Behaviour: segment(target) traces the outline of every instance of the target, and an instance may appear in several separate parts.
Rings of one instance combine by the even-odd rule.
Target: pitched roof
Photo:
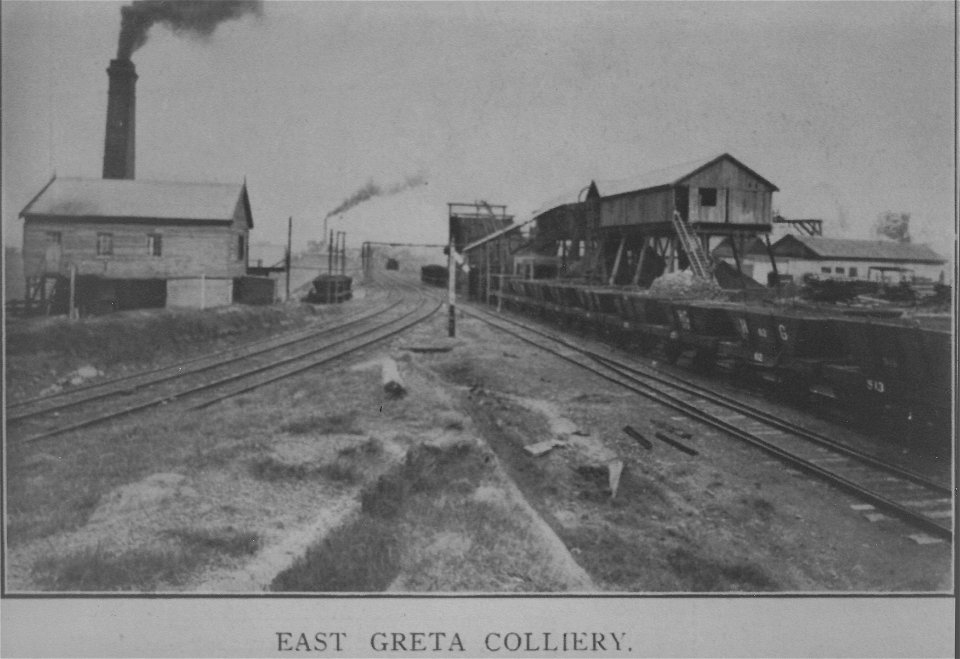
[[[21,212],[21,216],[54,216],[62,218],[133,218],[186,221],[232,221],[238,201],[242,200],[250,214],[245,184],[167,182],[120,179],[54,178]]]
[[[598,190],[603,197],[607,197],[659,187],[676,185],[685,179],[723,159],[728,159],[768,185],[775,191],[779,190],[776,186],[746,166],[728,153],[721,154],[682,163],[650,171],[632,178],[610,181],[597,182]]]
[[[926,245],[909,243],[901,243],[889,241],[878,241],[829,238],[790,234],[781,238],[773,247],[776,254],[794,241],[799,242],[817,257],[822,258],[919,262],[942,264],[947,261]]]
[[[685,179],[723,159],[728,159],[768,185],[776,192],[780,189],[726,152],[721,154],[689,161],[650,171],[631,178],[601,181],[591,181],[590,185],[575,192],[570,191],[542,204],[533,214],[535,216],[544,214],[561,206],[583,201],[583,193],[593,186],[602,198],[659,187],[676,185]]]

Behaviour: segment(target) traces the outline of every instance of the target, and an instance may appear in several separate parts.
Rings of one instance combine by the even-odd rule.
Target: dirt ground
[[[894,519],[868,517],[855,500],[754,450],[468,318],[459,318],[457,339],[446,339],[446,315],[440,314],[386,345],[334,366],[231,399],[199,414],[168,409],[31,446],[7,446],[7,586],[10,592],[42,590],[216,592],[298,591],[485,592],[948,592],[952,586],[952,549],[949,543],[919,544],[908,536],[917,532]],[[381,389],[380,359],[395,358],[407,391],[392,398]],[[664,423],[691,437],[681,440],[699,453],[691,456],[654,438]],[[622,431],[629,424],[652,443],[649,449]],[[535,456],[523,448],[543,443],[544,452]]]

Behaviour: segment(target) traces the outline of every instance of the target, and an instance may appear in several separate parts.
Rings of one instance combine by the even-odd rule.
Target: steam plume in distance
[[[893,239],[903,244],[910,243],[911,239],[909,231],[911,213],[886,211],[880,214],[875,225],[876,235]]]
[[[425,175],[421,173],[405,176],[403,181],[396,183],[384,188],[377,184],[371,179],[363,186],[352,194],[326,215],[325,219],[342,213],[374,197],[381,196],[390,196],[427,183]]]
[[[220,23],[239,18],[247,14],[258,16],[262,15],[262,2],[258,0],[137,0],[121,8],[122,21],[117,53],[117,59],[127,59],[147,42],[150,28],[157,23],[163,24],[176,34],[187,34],[202,38],[206,38],[212,35]]]

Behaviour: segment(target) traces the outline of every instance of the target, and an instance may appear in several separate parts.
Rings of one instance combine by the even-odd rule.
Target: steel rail
[[[934,481],[922,475],[836,441],[826,436],[779,418],[770,413],[729,396],[724,395],[685,381],[652,373],[644,369],[617,362],[610,358],[591,351],[585,351],[591,358],[607,367],[619,369],[668,385],[686,393],[703,398],[784,432],[800,436],[809,441],[899,477],[935,491],[940,495],[949,496],[953,491],[950,487]]]
[[[253,390],[291,376],[298,374],[375,344],[402,332],[426,320],[437,312],[442,307],[442,303],[438,303],[435,307],[426,314],[374,338],[331,356],[322,358],[303,365],[299,365],[293,369],[252,384],[235,391],[220,395],[211,400],[193,406],[189,409],[196,410],[202,409],[221,401]]]
[[[91,426],[158,406],[180,398],[227,384],[268,370],[277,368],[305,357],[329,350],[339,345],[373,333],[389,325],[403,320],[417,312],[418,307],[395,318],[363,331],[281,360],[249,369],[221,378],[147,400],[142,402],[46,431],[19,440],[24,443],[34,442]],[[349,350],[342,354],[349,354]]]
[[[788,433],[798,435],[811,442],[865,463],[899,477],[935,491],[942,496],[948,496],[953,493],[951,488],[914,472],[843,444],[821,434],[791,423],[734,398],[705,388],[676,377],[625,364],[593,350],[572,344],[564,337],[510,318],[500,316],[503,320],[582,352],[604,366],[621,368],[633,373],[670,386],[689,394],[700,397]]]
[[[617,378],[591,364],[586,364],[565,353],[546,346],[492,320],[489,315],[472,307],[463,311],[518,339],[561,358],[602,378],[709,425],[758,448],[808,473],[816,476],[867,501],[880,508],[912,523],[937,537],[952,541],[953,531],[930,518],[914,511],[878,493],[777,446],[722,419],[714,416],[688,402],[659,390],[644,382],[638,377],[611,366],[602,367],[617,374]],[[536,332],[515,321],[497,318],[549,339],[583,355],[583,349],[541,332]]]
[[[56,404],[7,416],[8,424],[15,424],[23,420],[67,409],[120,394],[125,394],[188,375],[200,373],[254,357],[330,334],[342,331],[395,308],[402,302],[397,301],[382,309],[369,313],[358,315],[347,321],[306,332],[299,332],[269,346],[250,351],[251,344],[239,346],[149,371],[144,371],[101,383],[95,387],[84,388],[83,392],[88,392],[139,377],[146,379],[131,386],[109,389]],[[216,360],[204,365],[184,369],[184,366],[224,355],[229,353],[235,353],[228,358]],[[265,341],[277,341],[277,336]],[[147,377],[153,375],[158,377]]]
[[[37,396],[7,403],[7,411],[36,405],[67,396],[74,396],[131,380],[176,369],[179,376],[185,366],[231,353],[235,353],[280,340],[277,345],[266,348],[263,352],[334,331],[346,324],[385,312],[399,305],[402,301],[396,301],[379,310],[350,314],[343,318],[330,319],[332,323],[327,323],[320,327],[297,330],[278,336],[272,336],[215,351],[170,364],[140,371],[43,396]],[[7,423],[54,411],[104,397],[98,395],[85,398],[60,406],[49,406],[35,412],[10,414],[6,417]],[[394,295],[398,289],[392,286],[387,295],[388,299]],[[259,354],[255,350],[251,355]],[[152,384],[152,380],[144,384]]]

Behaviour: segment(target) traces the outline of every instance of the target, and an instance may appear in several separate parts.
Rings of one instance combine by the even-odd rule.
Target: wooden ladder
[[[673,217],[673,226],[690,263],[691,272],[699,278],[708,279],[712,278],[713,263],[709,256],[704,251],[699,241],[691,232],[687,223],[678,212],[674,210]]]

